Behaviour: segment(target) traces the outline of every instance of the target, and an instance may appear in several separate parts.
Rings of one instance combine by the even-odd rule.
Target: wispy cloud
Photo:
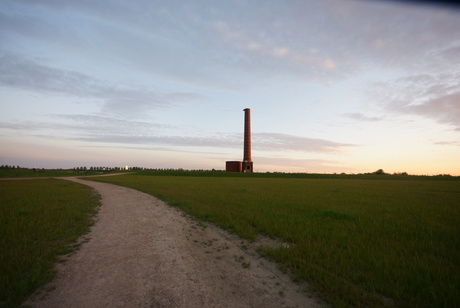
[[[43,138],[54,139],[68,139],[70,140],[84,136],[89,136],[95,139],[115,135],[127,137],[146,136],[161,133],[168,130],[174,130],[175,127],[167,124],[153,123],[92,115],[87,115],[77,114],[73,115],[59,114],[49,115],[48,120],[38,121],[29,120],[25,121],[0,122],[0,128],[27,133],[29,135]]]
[[[343,116],[351,119],[360,121],[371,122],[381,121],[384,118],[382,117],[370,117],[365,115],[361,113],[344,113]]]
[[[456,141],[437,141],[439,142],[434,142],[432,143],[436,145],[451,146],[460,146],[460,142]]]
[[[327,140],[303,137],[276,133],[255,133],[253,136],[253,145],[255,149],[271,151],[291,151],[314,152],[340,152],[343,148],[355,146],[356,145],[335,142]]]
[[[50,42],[54,40],[57,41],[64,39],[76,39],[75,33],[66,32],[65,35],[61,29],[53,25],[42,17],[20,14],[7,14],[1,11],[0,12],[0,33],[4,34],[8,33],[10,35],[13,33],[20,36],[35,39],[39,38]],[[7,38],[7,35],[3,36]]]
[[[442,124],[429,126],[434,130],[420,137],[426,146],[436,141],[454,140],[459,129],[460,72],[457,64],[460,50],[460,11],[438,6],[415,5],[416,1],[305,0],[283,1],[276,0],[256,1],[112,1],[101,4],[90,0],[2,0],[0,5],[0,85],[6,108],[0,119],[1,136],[22,139],[26,143],[35,137],[51,139],[49,143],[80,150],[84,147],[101,147],[141,149],[167,149],[178,151],[233,153],[242,149],[242,134],[234,134],[228,111],[248,106],[255,111],[253,147],[256,152],[269,156],[271,151],[288,158],[346,156],[365,138],[388,132],[415,128],[415,134],[425,129],[422,116]],[[378,81],[360,107],[356,107],[370,83]],[[345,124],[360,123],[361,131],[338,122],[334,111],[340,113]],[[452,143],[438,144],[431,147],[448,151],[457,150]],[[281,107],[289,111],[289,115],[276,117]],[[399,122],[410,114],[411,125]],[[457,131],[441,135],[447,126]],[[395,153],[406,149],[393,144]],[[181,159],[188,160],[192,155],[183,155]],[[283,132],[292,132],[300,135],[279,134]],[[315,132],[321,132],[321,138],[315,138]],[[310,162],[293,161],[294,165]],[[358,156],[366,151],[355,151]]]
[[[53,119],[60,122],[63,127],[67,125],[71,130],[76,128],[82,131],[88,130],[92,132],[97,131],[101,133],[123,133],[129,135],[138,134],[142,132],[145,133],[151,133],[160,130],[170,130],[176,128],[169,124],[155,123],[131,120],[102,116],[78,114],[55,114],[49,116]]]
[[[183,92],[171,92],[159,93],[150,91],[140,86],[122,86],[100,80],[91,76],[74,71],[58,69],[43,65],[33,60],[21,56],[4,53],[0,57],[0,85],[41,93],[64,94],[82,98],[89,98],[101,101],[103,104],[101,112],[115,115],[120,117],[129,116],[138,116],[157,108],[163,108],[179,102],[183,102],[200,100],[205,97],[197,93]]]
[[[427,74],[412,75],[376,84],[370,93],[372,99],[379,102],[386,112],[420,116],[432,119],[440,123],[454,127],[455,130],[460,130],[460,72],[446,73],[441,74]]]
[[[184,147],[227,147],[225,148],[241,146],[232,140],[224,137],[214,136],[205,137],[189,136],[154,135],[131,136],[120,134],[108,134],[106,135],[101,135],[97,136],[91,135],[84,135],[71,138],[73,140],[88,142],[124,144],[133,144],[150,146],[155,145],[162,145]]]
[[[460,131],[460,92],[456,92],[449,95],[443,96],[428,100],[424,103],[416,105],[407,105],[403,107],[402,112],[410,113],[413,114],[433,119],[440,123],[449,125],[454,127],[456,131]]]
[[[273,29],[273,35],[261,35],[255,31],[250,27],[243,29],[230,20],[227,22],[220,20],[210,26],[210,33],[224,45],[233,52],[241,55],[237,60],[242,67],[246,67],[254,72],[275,72],[279,74],[295,75],[305,77],[316,80],[320,80],[325,76],[328,78],[336,78],[340,73],[337,69],[337,63],[327,54],[321,53],[312,48],[299,47],[297,42],[294,47],[290,47],[294,43],[280,38],[278,35],[282,29]],[[289,23],[285,23],[280,28],[286,27]],[[284,31],[290,31],[293,29],[285,28]],[[258,17],[263,19],[269,16]],[[266,27],[271,27],[269,22]]]
[[[327,26],[329,31],[327,42],[330,48],[332,43],[337,46],[334,53],[340,61],[351,61],[352,66],[356,68],[368,61],[381,64],[385,67],[397,67],[411,70],[416,67],[431,68],[437,62],[447,60],[453,60],[451,47],[456,46],[460,43],[460,31],[458,31],[460,10],[447,9],[443,5],[428,7],[415,1],[403,3],[384,1],[331,1],[322,3],[323,11],[334,23],[335,27],[331,25]],[[348,49],[344,44],[354,46]],[[354,18],[358,15],[362,18]]]
[[[72,138],[75,140],[89,142],[106,143],[131,144],[156,145],[161,145],[185,147],[204,147],[225,148],[242,149],[243,146],[242,137],[231,134],[222,133],[209,136],[201,136],[153,135],[137,135],[111,134],[101,135],[97,136],[93,135],[84,135]],[[265,151],[289,151],[312,152],[321,152],[325,153],[338,152],[345,147],[354,146],[349,144],[342,144],[326,140],[306,138],[288,135],[264,133],[259,133],[253,135],[253,149]]]
[[[441,7],[427,10],[422,6],[389,4],[385,1],[293,1],[287,5],[274,1],[265,1],[263,11],[257,2],[219,3],[204,0],[180,5],[176,2],[152,3],[143,1],[128,4],[122,3],[108,3],[102,6],[88,1],[41,1],[32,5],[49,15],[43,16],[28,12],[32,4],[26,1],[14,1],[15,5],[22,7],[22,15],[6,14],[1,18],[4,28],[24,36],[49,41],[57,38],[63,47],[71,51],[76,41],[101,51],[150,73],[185,80],[189,82],[230,88],[235,83],[225,70],[242,74],[280,74],[320,80],[348,77],[350,73],[364,68],[363,61],[382,63],[388,66],[409,68],[414,65],[428,67],[438,62],[455,61],[460,39],[458,13]],[[83,37],[79,36],[78,28],[71,22],[60,24],[54,16],[71,14],[75,21],[82,22],[85,32],[92,34]]]
[[[8,122],[0,123],[0,128],[21,131],[27,131],[29,134],[43,138],[73,140],[91,143],[137,145],[163,145],[185,147],[207,147],[240,149],[243,145],[243,135],[232,133],[216,133],[205,136],[195,136],[192,131],[185,135],[178,135],[173,133],[177,128],[170,125],[137,121],[90,115],[51,115],[53,121],[45,122]],[[347,147],[351,147],[356,145],[335,142],[327,140],[295,136],[286,134],[266,133],[253,133],[253,149],[264,151],[289,151],[330,153],[339,152]]]
[[[66,71],[52,68],[39,64],[34,61],[18,55],[2,54],[0,57],[0,83],[1,85],[39,92],[64,93],[82,97],[95,96],[99,96],[108,89],[98,81],[87,75],[72,71]]]

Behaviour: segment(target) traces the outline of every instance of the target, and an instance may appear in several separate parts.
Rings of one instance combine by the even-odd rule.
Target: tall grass
[[[455,181],[426,181],[357,180],[220,177],[184,177],[127,175],[122,177],[110,177],[99,180],[128,186],[154,195],[201,219],[211,221],[248,239],[254,239],[258,233],[276,237],[288,242],[289,246],[277,249],[264,248],[261,252],[291,270],[296,279],[304,279],[310,282],[315,291],[335,307],[383,306],[390,305],[405,307],[456,307],[460,301],[460,209],[460,184]]]
[[[38,287],[51,280],[54,275],[53,266],[59,255],[67,253],[73,249],[69,245],[77,240],[79,236],[88,231],[93,222],[91,218],[96,212],[96,208],[99,203],[99,197],[87,186],[67,181],[50,179],[42,180],[26,180],[0,181],[0,294],[0,306],[15,307]]]

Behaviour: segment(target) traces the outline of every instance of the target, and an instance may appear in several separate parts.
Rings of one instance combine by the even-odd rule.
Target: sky
[[[71,168],[81,166],[137,166],[150,168],[225,169],[225,161],[243,160],[244,108],[251,108],[252,136],[252,155],[255,172],[364,173],[382,169],[388,173],[460,175],[460,6],[415,1],[353,0],[301,0],[167,1],[135,0],[131,1],[57,0],[0,0],[0,164],[44,168]]]

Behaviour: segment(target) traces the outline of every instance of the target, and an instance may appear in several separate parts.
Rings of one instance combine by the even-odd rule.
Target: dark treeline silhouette
[[[379,169],[373,172],[361,173],[317,173],[299,172],[295,173],[285,172],[254,172],[253,175],[239,174],[235,174],[216,169],[195,169],[173,168],[151,168],[135,166],[131,167],[126,166],[124,167],[90,166],[92,167],[82,166],[64,169],[62,168],[52,168],[48,169],[42,168],[29,168],[12,165],[2,164],[0,168],[5,174],[11,174],[11,172],[29,173],[30,172],[36,173],[51,172],[75,172],[78,174],[93,174],[125,171],[138,172],[144,175],[162,175],[185,176],[196,176],[241,177],[259,177],[304,178],[341,179],[403,179],[407,180],[424,178],[425,179],[452,179],[456,180],[460,178],[459,176],[453,176],[449,174],[423,175],[410,174],[406,172],[402,172],[386,173],[383,169]]]
[[[0,169],[7,170],[23,169],[26,169],[21,167],[20,166],[8,165],[2,165],[1,164]]]

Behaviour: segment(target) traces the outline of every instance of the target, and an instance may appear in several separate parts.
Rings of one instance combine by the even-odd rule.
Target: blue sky
[[[77,166],[141,166],[155,168],[224,169],[226,160],[242,160],[244,108],[251,108],[254,171],[349,173],[371,172],[381,168],[387,172],[406,172],[414,174],[460,174],[460,8],[414,2],[349,0],[303,1],[55,1],[0,0],[0,164],[50,168],[71,168]]]

